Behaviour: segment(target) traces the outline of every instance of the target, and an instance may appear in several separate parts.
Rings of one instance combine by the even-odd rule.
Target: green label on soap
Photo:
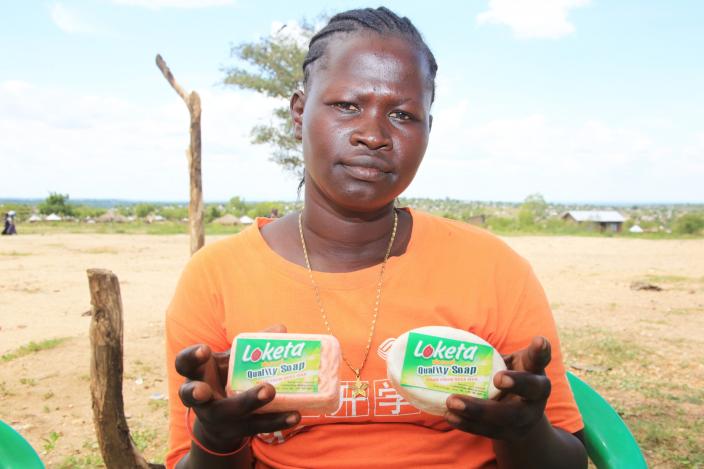
[[[486,345],[411,332],[409,336],[405,353],[401,378],[401,386],[420,388],[458,394],[463,394],[481,398],[488,398],[489,387],[493,372],[493,347]]]
[[[276,388],[277,394],[286,393],[318,393],[321,347],[321,342],[317,340],[251,339],[237,339],[236,352],[232,373],[231,389],[238,391],[244,391],[264,382],[270,383]]]

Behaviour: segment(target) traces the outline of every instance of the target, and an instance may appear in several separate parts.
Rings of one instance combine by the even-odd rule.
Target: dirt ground
[[[163,336],[163,315],[181,269],[189,257],[187,236],[57,234],[3,237],[0,242],[0,344],[0,418],[25,435],[49,467],[92,467],[101,463],[93,429],[89,390],[89,317],[82,314],[91,308],[85,269],[97,267],[113,270],[120,280],[125,316],[125,406],[134,440],[150,461],[162,461],[165,452],[166,424]],[[611,401],[633,429],[652,467],[697,467],[702,464],[704,419],[704,242],[700,240],[643,240],[589,237],[510,237],[505,240],[532,263],[548,294],[561,334],[568,368],[592,384]],[[51,338],[66,338],[55,347],[18,356],[30,342],[40,343]],[[662,291],[640,291],[629,288],[634,281],[643,281],[662,286]]]

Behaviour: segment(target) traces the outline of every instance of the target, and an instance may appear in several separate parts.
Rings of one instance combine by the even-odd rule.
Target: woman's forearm
[[[553,427],[544,415],[540,422],[533,427],[523,438],[514,440],[493,440],[494,451],[497,456],[498,468],[507,469],[519,468],[523,469],[534,468],[587,468],[587,454],[584,446],[578,438],[567,432]]]

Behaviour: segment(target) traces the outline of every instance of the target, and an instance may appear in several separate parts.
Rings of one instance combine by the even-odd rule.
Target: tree
[[[252,218],[261,217],[266,217],[271,214],[273,209],[279,209],[281,205],[279,202],[269,201],[259,202],[251,206],[247,212],[247,215]]]
[[[548,206],[543,196],[539,193],[535,193],[527,196],[524,201],[519,210],[518,215],[519,224],[523,227],[528,226],[533,226],[535,222],[541,219],[544,219],[547,213]]]
[[[207,224],[208,223],[210,223],[214,220],[221,217],[222,213],[220,209],[219,209],[217,205],[212,205],[207,208],[205,216]]]
[[[245,214],[249,208],[246,202],[238,196],[236,196],[231,198],[226,207],[226,211],[227,211],[237,216],[241,216]]]
[[[74,207],[68,204],[69,196],[68,194],[61,194],[52,192],[38,207],[40,213],[46,215],[53,213],[65,216],[74,216]]]
[[[135,215],[139,218],[145,218],[157,209],[155,205],[147,203],[139,203],[134,208]]]
[[[301,66],[307,52],[307,42],[315,34],[314,25],[304,22],[293,32],[285,26],[275,33],[256,42],[243,43],[231,48],[231,56],[250,65],[248,69],[235,66],[223,69],[226,75],[223,83],[245,89],[253,90],[270,97],[281,99],[286,104],[274,109],[272,119],[269,124],[257,125],[251,130],[252,144],[267,144],[273,147],[272,160],[286,169],[300,175],[303,167],[302,151],[300,143],[295,139],[289,113],[288,101],[294,92],[303,87],[303,72]]]
[[[692,212],[691,213],[687,213],[677,218],[673,225],[673,231],[678,234],[697,234],[704,229],[704,214],[700,214]]]

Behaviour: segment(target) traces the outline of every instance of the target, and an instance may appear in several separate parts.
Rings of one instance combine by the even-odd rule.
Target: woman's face
[[[320,62],[314,64],[305,95],[298,93],[292,98],[292,113],[297,136],[302,140],[306,173],[307,197],[318,194],[328,202],[351,211],[368,211],[387,206],[410,184],[421,162],[427,146],[431,121],[430,111],[432,90],[425,58],[412,44],[402,38],[386,37],[371,33],[343,35],[332,38]]]

